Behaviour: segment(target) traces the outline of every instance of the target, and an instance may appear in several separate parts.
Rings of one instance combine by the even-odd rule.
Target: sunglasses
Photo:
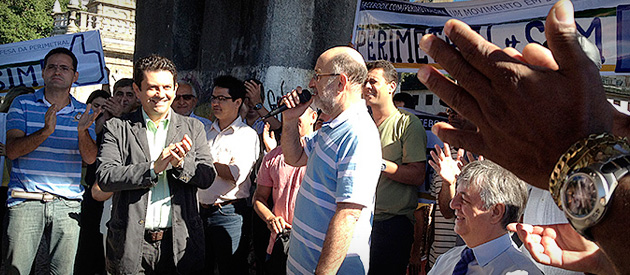
[[[191,94],[186,94],[188,95],[180,95],[176,96],[175,100],[183,99],[187,101],[191,100],[196,97],[195,96]]]

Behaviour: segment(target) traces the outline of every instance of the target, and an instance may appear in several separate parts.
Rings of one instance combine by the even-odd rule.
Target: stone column
[[[200,98],[202,102],[209,98],[213,79],[221,74],[231,74],[241,79],[257,78],[264,82],[266,91],[272,90],[275,96],[281,96],[281,90],[285,93],[299,85],[306,87],[308,83],[308,78],[318,56],[325,50],[336,45],[347,45],[351,40],[352,28],[357,0],[233,0],[229,1],[207,0],[205,2],[196,0],[146,0],[137,2],[136,17],[136,47],[135,60],[151,53],[157,53],[173,59],[181,74],[193,75],[201,85]],[[274,99],[265,104],[275,103]]]

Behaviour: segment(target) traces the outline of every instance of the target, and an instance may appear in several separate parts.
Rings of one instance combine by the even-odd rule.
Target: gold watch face
[[[590,214],[593,210],[597,201],[597,188],[593,178],[586,174],[582,173],[576,173],[567,180],[564,200],[564,205],[566,210],[576,217],[584,217]]]

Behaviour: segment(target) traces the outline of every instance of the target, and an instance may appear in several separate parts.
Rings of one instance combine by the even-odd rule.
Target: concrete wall
[[[154,53],[160,54],[172,59],[178,67],[180,77],[199,84],[201,102],[207,101],[211,93],[212,81],[217,75],[230,74],[242,79],[255,78],[262,80],[267,91],[272,90],[273,95],[278,97],[299,85],[308,86],[308,77],[320,53],[334,45],[347,45],[351,40],[352,30],[357,0],[205,0],[146,0],[137,2],[136,19],[136,44],[135,59]],[[266,105],[274,104],[276,100],[267,100]]]

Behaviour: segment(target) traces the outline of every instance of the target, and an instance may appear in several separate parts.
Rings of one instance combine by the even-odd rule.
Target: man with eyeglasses
[[[197,94],[195,87],[189,82],[183,81],[179,81],[175,99],[172,106],[173,110],[177,113],[181,115],[188,116],[195,118],[201,121],[204,125],[205,130],[208,131],[213,123],[209,119],[202,117],[198,116],[194,113],[194,109],[196,106],[198,101]]]
[[[246,274],[248,266],[246,260],[246,253],[236,253],[243,236],[243,224],[244,214],[247,209],[247,200],[250,194],[251,181],[249,175],[259,156],[259,140],[256,131],[243,122],[239,115],[246,93],[245,87],[242,81],[230,76],[220,76],[214,80],[214,86],[211,98],[211,102],[213,113],[216,119],[207,133],[208,141],[217,175],[209,189],[199,190],[200,213],[204,224],[206,236],[206,273],[212,273],[216,262],[220,274]]]
[[[300,87],[284,97],[283,102],[290,108],[283,113],[282,149],[287,163],[293,166],[306,166],[306,173],[296,199],[287,266],[287,274],[366,274],[369,266],[371,223],[373,213],[375,192],[381,165],[381,147],[378,131],[367,110],[365,102],[361,99],[363,86],[366,80],[368,71],[361,55],[355,50],[349,47],[334,47],[321,54],[315,65],[315,74],[308,84],[313,93],[312,103],[331,117],[316,134],[300,139],[298,130],[299,118],[309,106],[311,102],[300,104],[298,93],[302,93]]]
[[[9,185],[8,209],[5,226],[7,234],[3,245],[4,264],[7,274],[29,274],[42,236],[50,240],[50,270],[52,274],[72,274],[79,236],[79,221],[82,195],[84,191],[81,181],[82,162],[90,164],[96,160],[97,150],[93,123],[98,113],[90,113],[91,106],[79,102],[69,94],[72,85],[78,78],[76,57],[70,50],[63,48],[55,48],[45,56],[42,74],[45,87],[32,94],[19,96],[12,102],[7,119],[7,142],[6,151],[7,157],[13,161]]]

